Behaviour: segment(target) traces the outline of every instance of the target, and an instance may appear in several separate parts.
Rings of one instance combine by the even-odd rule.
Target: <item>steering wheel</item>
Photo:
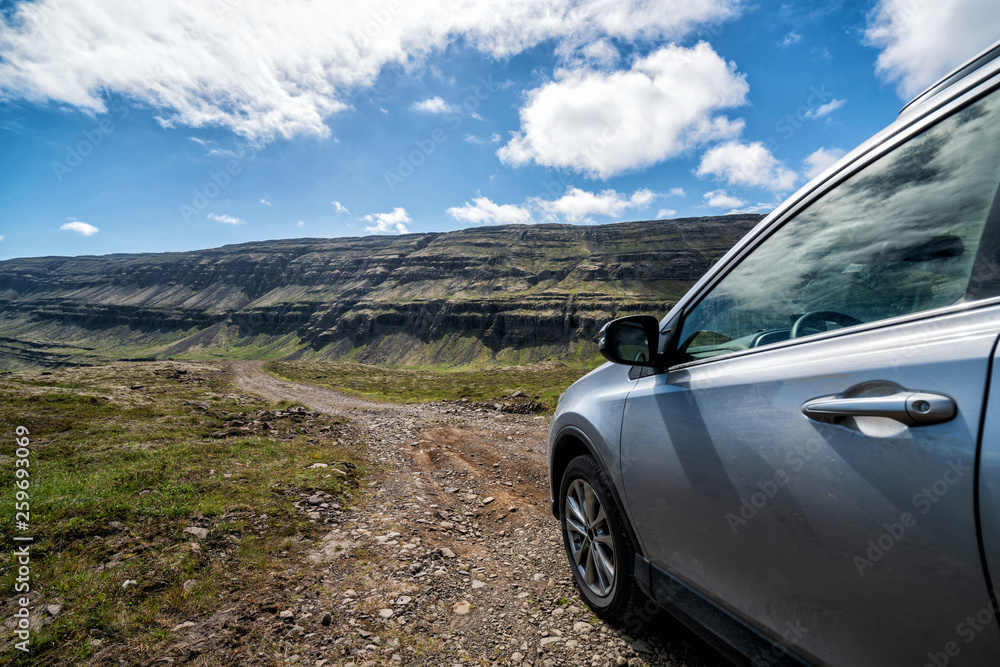
[[[827,322],[833,322],[842,326],[849,326],[863,323],[861,321],[849,315],[832,311],[819,310],[806,313],[797,319],[792,326],[790,331],[789,338],[792,339],[805,335],[804,331],[811,326]]]

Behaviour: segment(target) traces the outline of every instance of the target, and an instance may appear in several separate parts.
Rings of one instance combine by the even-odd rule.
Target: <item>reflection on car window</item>
[[[703,358],[770,344],[837,328],[946,306],[961,300],[965,295],[983,228],[1000,179],[1000,95],[995,93],[930,128],[845,181],[786,224],[752,252],[687,315],[680,336],[680,349],[688,359]]]

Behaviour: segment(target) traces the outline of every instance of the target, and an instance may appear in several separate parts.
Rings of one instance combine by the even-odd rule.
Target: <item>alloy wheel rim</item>
[[[611,529],[605,510],[592,486],[582,479],[576,479],[569,486],[566,497],[566,512],[565,523],[574,567],[585,585],[598,597],[605,597],[612,591],[615,581],[616,557]]]

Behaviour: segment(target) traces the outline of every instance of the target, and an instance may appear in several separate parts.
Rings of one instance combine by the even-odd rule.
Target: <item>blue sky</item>
[[[366,1],[162,0],[155,4],[115,0],[0,2],[0,258],[186,250],[254,240],[456,230],[476,225],[553,222],[584,224],[768,210],[841,155],[891,121],[905,100],[1000,37],[1000,16],[992,0],[749,3],[736,0],[517,0]]]

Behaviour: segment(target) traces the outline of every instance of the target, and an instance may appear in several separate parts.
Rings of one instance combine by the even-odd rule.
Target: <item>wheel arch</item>
[[[633,528],[630,515],[624,503],[614,478],[607,463],[584,432],[574,427],[567,427],[560,432],[555,440],[550,459],[550,486],[552,490],[551,510],[556,519],[561,520],[559,492],[565,471],[571,461],[579,456],[587,455],[593,458],[608,480],[613,499],[625,525],[626,532],[636,553],[645,556],[642,544]]]

